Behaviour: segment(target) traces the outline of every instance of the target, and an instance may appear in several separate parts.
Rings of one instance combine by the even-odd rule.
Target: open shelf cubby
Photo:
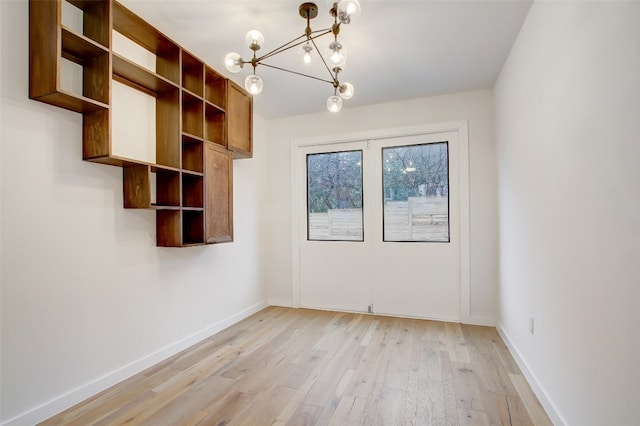
[[[154,73],[143,67],[133,62],[126,58],[114,53],[113,56],[113,78],[133,88],[144,92],[153,96],[179,87],[168,79],[158,74]]]
[[[82,19],[83,35],[106,48],[109,48],[110,34],[111,29],[109,23],[110,2],[103,0],[96,0],[92,1],[82,0],[64,0],[69,4],[78,9],[82,14]]]
[[[205,67],[205,100],[217,107],[222,111],[226,111],[227,97],[227,79],[209,67]]]
[[[109,53],[108,48],[83,35],[77,34],[72,30],[63,26],[61,27],[61,56],[66,59],[83,66],[91,61],[92,59]]]
[[[182,131],[200,138],[204,137],[203,132],[204,104],[202,99],[195,96],[189,92],[182,90]]]
[[[156,242],[157,246],[172,247],[182,246],[182,215],[180,210],[156,210]]]
[[[204,64],[199,60],[185,51],[183,49],[182,54],[182,86],[183,88],[200,97],[203,97],[204,79]]]
[[[183,172],[182,177],[182,206],[190,208],[204,208],[204,194],[203,175],[194,175]]]
[[[180,54],[180,46],[175,43],[145,21],[123,6],[120,3],[113,1],[113,29],[147,50],[156,56],[156,68],[155,73],[161,76],[177,85],[181,83]]]
[[[153,165],[138,164],[138,165],[123,166],[123,202],[125,208],[137,208],[178,209],[180,205],[181,184],[179,171],[160,167]]]
[[[221,110],[217,107],[207,102],[205,106],[205,133],[204,138],[208,141],[210,141],[225,147],[227,146],[226,123],[225,116],[225,112]]]
[[[180,102],[180,91],[177,87],[158,94],[156,98],[156,162],[160,165],[177,168],[181,168],[181,156],[180,137],[181,133],[180,124],[181,115]]]
[[[203,141],[200,139],[187,134],[182,134],[182,169],[190,172],[203,173],[204,170],[203,165],[204,158]]]
[[[204,244],[204,213],[202,209],[198,210],[192,210],[182,209],[182,244],[187,245]]]

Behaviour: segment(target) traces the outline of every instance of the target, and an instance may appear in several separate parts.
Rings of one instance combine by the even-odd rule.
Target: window
[[[363,241],[363,221],[362,150],[312,154],[307,154],[307,240],[354,241]]]
[[[383,227],[383,241],[394,241],[449,242],[449,207],[448,142],[382,148],[384,222]]]

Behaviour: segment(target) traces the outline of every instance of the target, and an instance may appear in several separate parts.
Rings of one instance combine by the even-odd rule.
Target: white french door
[[[460,200],[468,197],[465,186],[466,170],[460,163],[466,164],[466,147],[461,145],[458,131],[441,131],[394,137],[380,137],[359,141],[331,143],[315,143],[296,147],[291,160],[296,162],[297,175],[295,192],[297,221],[297,257],[294,261],[294,297],[298,293],[300,306],[312,308],[366,312],[371,308],[374,313],[458,321],[462,319],[464,306],[463,271],[465,239],[460,226],[468,217],[460,212],[469,206]]]
[[[365,142],[353,142],[319,146],[311,146],[300,150],[300,159],[303,178],[300,182],[301,201],[299,210],[301,230],[300,235],[300,302],[303,307],[356,311],[365,311],[372,298],[372,294],[370,269],[373,252],[370,240],[367,211],[373,207],[371,198],[362,191],[360,215],[362,229],[357,238],[350,240],[317,240],[311,233],[309,228],[316,220],[313,215],[326,215],[324,222],[327,227],[330,222],[334,225],[335,219],[330,221],[331,211],[309,214],[308,210],[311,205],[307,191],[308,181],[307,172],[310,160],[314,155],[325,154],[329,157],[334,157],[337,162],[343,161],[338,157],[342,153],[360,157],[360,172],[356,159],[349,165],[356,168],[356,174],[361,173],[363,190],[367,173],[364,166],[370,161],[370,153]],[[354,208],[357,218],[358,208]],[[325,231],[327,235],[333,232]]]

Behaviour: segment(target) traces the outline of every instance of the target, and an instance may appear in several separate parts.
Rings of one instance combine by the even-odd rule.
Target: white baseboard
[[[420,319],[437,321],[452,322],[473,325],[495,327],[496,323],[495,317],[474,315],[467,318],[459,319],[455,318],[441,317],[406,316],[399,316],[399,317],[413,318]],[[288,308],[294,307],[290,299],[282,298],[269,298],[269,306],[290,307]],[[323,307],[311,306],[302,306],[299,307],[303,308],[354,313],[365,313],[367,312],[345,309],[335,309]],[[397,316],[399,315],[389,314],[374,312],[374,314],[384,316]]]
[[[135,361],[51,400],[22,414],[3,422],[1,426],[22,426],[36,424],[132,376],[166,359],[203,340],[221,331],[268,306],[267,302],[263,301],[215,323],[202,330],[192,334],[153,353]]]
[[[511,340],[501,324],[497,324],[496,328],[498,332],[510,351],[523,374],[527,380],[533,391],[548,415],[554,425],[559,426],[567,425],[568,424],[561,415],[557,407],[548,396],[548,395],[516,347]]]
[[[472,315],[462,321],[465,324],[483,326],[495,327],[496,323],[495,318],[487,316]]]
[[[290,299],[280,298],[270,298],[269,301],[269,306],[289,307],[293,307],[293,305]]]
[[[461,323],[460,319],[456,318],[433,316],[422,316],[404,315],[392,314],[381,312],[375,311],[371,315],[395,318],[402,318],[423,320],[443,322]],[[361,310],[354,310],[343,308],[331,308],[325,307],[304,305],[299,308],[333,312],[337,312],[359,314],[369,314],[368,312]]]

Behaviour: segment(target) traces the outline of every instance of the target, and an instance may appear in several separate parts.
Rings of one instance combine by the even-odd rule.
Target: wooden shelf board
[[[183,88],[182,89],[182,103],[183,107],[193,105],[202,104],[204,100],[201,96],[197,95],[190,91]]]
[[[116,1],[114,1],[112,10],[113,20],[113,29],[122,34],[153,53],[157,55],[161,55],[165,52],[170,51],[179,51],[179,46],[144,20],[126,8]]]
[[[162,171],[166,171],[179,172],[180,170],[181,169],[175,167],[158,164],[149,163],[152,172]]]
[[[65,0],[69,3],[82,10],[84,10],[90,6],[92,6],[95,4],[95,0]]]
[[[229,242],[233,242],[233,238],[229,236],[224,236],[220,237],[211,237],[207,239],[206,243],[208,244],[212,244]]]
[[[34,98],[40,101],[46,103],[79,113],[89,113],[102,110],[108,110],[109,106],[106,104],[84,96],[71,93],[61,90],[56,91],[36,98]]]
[[[181,208],[178,206],[170,206],[153,204],[153,203],[146,206],[123,206],[123,208],[127,209],[148,210],[178,210]]]
[[[177,173],[181,172],[179,168],[157,164],[118,156],[110,155],[112,156],[105,156],[85,158],[83,159],[86,161],[120,167],[144,166],[148,166],[151,168],[151,172],[164,171],[168,171]]]
[[[182,171],[183,175],[187,175],[195,177],[203,177],[205,173],[201,172],[194,171],[187,169],[183,168]]]
[[[109,53],[109,50],[105,47],[85,36],[74,32],[66,27],[62,26],[62,55],[64,58],[76,63],[83,65],[86,59],[92,58],[96,56]]]
[[[201,95],[194,92],[182,86],[181,88],[184,94],[188,95],[187,99],[189,103],[196,102],[202,102],[204,99]]]
[[[197,247],[207,245],[203,242],[196,242],[192,243],[183,243],[183,244],[179,246],[185,248],[188,247]]]
[[[223,141],[215,139],[207,138],[206,141],[214,144],[222,148],[227,148],[227,144]]]
[[[210,102],[209,100],[205,99],[206,106],[212,108],[218,112],[218,113],[223,114],[226,112],[225,109],[219,106],[214,103]]]
[[[158,210],[180,210],[180,207],[178,206],[164,205],[160,205],[153,203],[150,206],[151,209]]]
[[[204,142],[203,138],[184,131],[182,131],[183,141],[183,142],[192,143]],[[185,141],[185,139],[186,138],[189,140]]]
[[[252,153],[244,151],[241,151],[237,149],[233,149],[235,150],[232,150],[233,159],[245,159],[252,158]]]
[[[150,71],[119,55],[113,53],[113,69],[114,79],[135,89],[139,89],[154,96],[166,91],[178,89],[178,86],[169,80]]]
[[[203,239],[198,239],[197,241],[193,240],[189,240],[183,241],[183,242],[180,247],[190,247],[201,246],[205,245],[205,243]]]

